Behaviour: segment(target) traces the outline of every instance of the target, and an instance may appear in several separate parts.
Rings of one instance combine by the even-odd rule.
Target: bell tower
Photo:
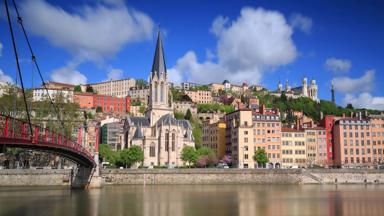
[[[160,118],[164,115],[172,113],[173,115],[173,110],[169,100],[169,84],[167,78],[168,75],[166,67],[160,30],[159,29],[157,37],[157,42],[150,76],[149,85],[150,85],[148,101],[148,108],[145,113],[145,114],[150,120],[151,125],[154,125],[157,121]]]

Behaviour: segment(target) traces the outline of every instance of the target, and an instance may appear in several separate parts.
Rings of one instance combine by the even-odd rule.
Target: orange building
[[[79,104],[80,108],[87,109],[93,109],[101,106],[102,112],[107,113],[118,113],[122,114],[130,112],[130,97],[121,98],[104,95],[102,95],[91,93],[75,93],[74,96],[74,101]]]
[[[371,125],[369,119],[353,118],[341,118],[335,122],[333,129],[334,141],[334,159],[335,165],[339,167],[360,166],[369,166],[373,164],[373,160],[372,158],[373,154],[372,149],[373,144],[372,141]]]

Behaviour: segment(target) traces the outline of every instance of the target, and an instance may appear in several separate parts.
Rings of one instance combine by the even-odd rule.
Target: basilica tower
[[[166,67],[162,41],[160,31],[158,31],[157,41],[155,53],[151,71],[149,82],[150,87],[149,91],[148,104],[148,108],[145,113],[145,116],[150,119],[151,125],[154,125],[158,119],[167,114],[173,114],[173,111],[169,96],[169,85],[167,77],[168,76]]]

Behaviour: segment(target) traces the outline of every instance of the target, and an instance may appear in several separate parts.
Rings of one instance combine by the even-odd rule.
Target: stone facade
[[[125,146],[129,147],[135,145],[140,146],[144,152],[144,166],[168,166],[169,168],[177,166],[181,166],[184,164],[181,158],[181,153],[184,146],[190,146],[194,147],[194,140],[192,134],[192,128],[188,120],[176,120],[173,115],[173,110],[167,71],[165,66],[165,62],[161,38],[159,32],[157,43],[152,69],[150,76],[149,88],[148,107],[144,114],[144,117],[137,117],[129,116],[125,119],[124,126],[124,136]]]
[[[95,92],[102,95],[106,95],[111,96],[118,97],[122,98],[128,96],[128,93],[130,88],[135,86],[137,82],[133,79],[123,79],[121,80],[112,80],[99,83],[90,84]]]
[[[186,114],[186,113],[188,109],[190,110],[192,114],[196,115],[197,113],[197,107],[195,103],[187,101],[174,101],[173,104],[174,109],[176,112],[180,112],[184,114]]]
[[[189,91],[185,91],[185,94],[190,97],[193,102],[199,104],[207,104],[212,103],[212,95],[211,91],[197,90],[191,90]]]

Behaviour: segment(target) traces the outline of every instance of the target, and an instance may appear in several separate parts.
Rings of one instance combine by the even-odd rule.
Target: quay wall
[[[384,170],[365,170],[335,169],[331,170],[325,169],[302,170],[298,169],[287,170],[283,169],[279,170],[263,170],[217,169],[154,169],[150,170],[140,169],[104,169],[100,172],[102,185],[135,185],[187,184],[384,184]],[[71,170],[0,170],[0,186],[71,186]]]

